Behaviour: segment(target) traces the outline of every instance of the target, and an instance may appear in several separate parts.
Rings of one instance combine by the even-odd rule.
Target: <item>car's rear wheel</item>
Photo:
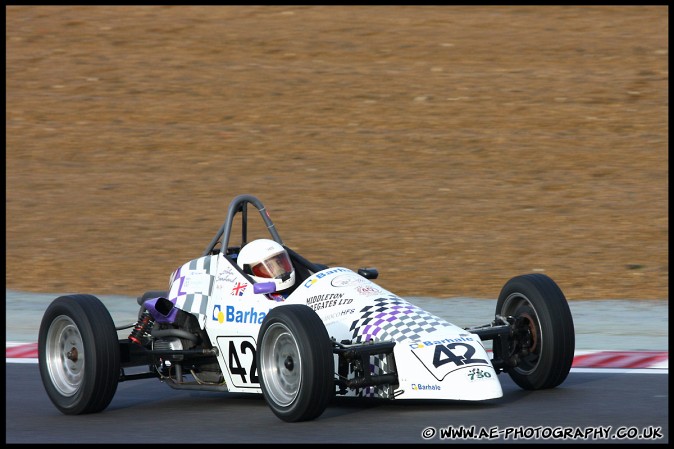
[[[260,383],[264,398],[275,415],[287,422],[305,421],[315,419],[323,413],[335,391],[334,380],[334,363],[332,345],[323,322],[312,309],[304,305],[283,305],[272,309],[266,317],[261,326],[258,337],[257,364],[260,376]]]
[[[116,391],[120,373],[120,360],[119,345],[114,323],[107,309],[99,299],[90,295],[67,295],[56,298],[48,307],[41,322],[38,338],[38,357],[40,374],[46,391],[53,404],[64,414],[73,415],[100,412],[108,406]]]
[[[543,274],[537,273],[514,277],[505,284],[499,295],[496,307],[496,315],[514,318],[512,335],[508,337],[499,337],[495,339],[493,347],[495,359],[516,360],[517,364],[506,369],[512,380],[522,388],[532,390],[551,388],[558,386],[566,379],[572,365],[575,348],[575,336],[573,320],[567,300],[558,285],[549,277]]]

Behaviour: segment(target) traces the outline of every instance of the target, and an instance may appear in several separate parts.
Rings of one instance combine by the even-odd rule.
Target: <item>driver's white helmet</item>
[[[266,239],[259,239],[248,243],[241,250],[237,258],[237,264],[244,272],[250,275],[255,282],[266,282],[273,281],[276,285],[276,291],[284,290],[292,286],[295,281],[295,273],[288,254],[284,247],[274,240]]]

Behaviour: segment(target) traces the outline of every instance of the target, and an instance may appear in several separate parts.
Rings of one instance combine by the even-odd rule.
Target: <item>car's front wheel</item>
[[[514,277],[507,282],[502,289],[497,300],[496,315],[511,317],[512,334],[508,337],[499,337],[495,339],[493,349],[495,358],[505,360],[516,361],[516,366],[505,369],[513,380],[522,388],[532,390],[551,388],[558,386],[566,379],[572,365],[575,347],[575,336],[573,320],[567,300],[558,285],[549,277],[543,274],[537,273]]]
[[[41,322],[38,338],[38,351],[39,369],[43,384],[51,401],[64,414],[73,415],[100,412],[109,405],[117,389],[120,372],[120,356],[118,339],[114,324],[109,312],[102,302],[93,295],[64,295],[55,299],[47,308]]]
[[[266,317],[261,326],[258,337],[257,364],[260,376],[260,383],[264,398],[275,415],[284,421],[291,422],[305,421],[315,419],[323,413],[335,391],[334,380],[334,363],[332,345],[323,322],[310,307],[303,305],[283,305],[272,309]]]

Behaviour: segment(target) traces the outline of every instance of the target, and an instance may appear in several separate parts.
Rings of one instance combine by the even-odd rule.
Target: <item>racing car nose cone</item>
[[[285,359],[284,364],[285,368],[289,371],[292,371],[294,367],[294,363],[292,358],[289,356]]]

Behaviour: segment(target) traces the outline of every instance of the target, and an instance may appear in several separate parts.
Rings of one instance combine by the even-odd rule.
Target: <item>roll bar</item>
[[[234,198],[228,207],[228,211],[226,219],[202,255],[202,257],[211,254],[218,242],[222,239],[220,252],[225,254],[229,246],[229,241],[234,219],[237,213],[242,213],[242,227],[241,231],[242,241],[242,245],[247,242],[247,208],[248,204],[252,204],[259,212],[270,233],[273,240],[282,245],[284,245],[269,215],[261,201],[253,195],[247,194],[243,194]]]

